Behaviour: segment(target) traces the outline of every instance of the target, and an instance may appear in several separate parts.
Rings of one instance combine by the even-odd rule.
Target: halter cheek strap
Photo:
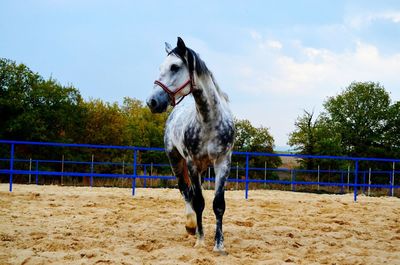
[[[171,106],[173,106],[173,107],[177,105],[188,95],[193,92],[193,90],[195,87],[195,83],[194,83],[192,74],[191,73],[189,79],[180,86],[174,91],[173,91],[167,86],[161,82],[157,80],[154,81],[154,85],[155,84],[159,86],[167,93],[171,100]],[[175,96],[181,91],[189,84],[190,84],[190,89],[188,93],[184,95],[176,102],[176,100]]]

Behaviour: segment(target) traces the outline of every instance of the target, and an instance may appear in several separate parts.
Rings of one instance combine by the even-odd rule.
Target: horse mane
[[[229,98],[227,94],[223,91],[220,88],[214,77],[214,76],[210,71],[210,75],[217,91],[222,97],[225,101],[229,102]]]
[[[168,54],[173,54],[181,58],[184,62],[189,68],[190,71],[195,71],[196,74],[200,77],[205,75],[209,75],[210,76],[218,94],[226,101],[228,102],[229,98],[227,94],[221,90],[213,74],[208,68],[205,63],[196,52],[189,48],[187,48],[187,60],[184,53],[182,55],[182,51],[176,47]]]

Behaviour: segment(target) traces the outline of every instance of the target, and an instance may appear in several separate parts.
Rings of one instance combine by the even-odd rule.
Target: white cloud
[[[265,43],[267,47],[274,49],[278,49],[278,50],[282,48],[283,47],[281,43],[281,42],[274,40],[267,40],[269,41],[265,41],[267,42]]]
[[[359,41],[354,43],[352,48],[343,52],[336,52],[326,49],[307,47],[297,44],[294,48],[296,52],[290,51],[292,55],[286,54],[281,51],[277,52],[270,52],[271,47],[262,44],[266,42],[262,38],[257,40],[255,46],[258,50],[254,51],[243,58],[243,62],[230,65],[234,68],[239,67],[232,70],[240,75],[237,77],[239,86],[237,88],[241,90],[251,91],[256,94],[263,93],[268,93],[294,95],[322,95],[331,94],[354,81],[375,81],[390,85],[400,84],[400,77],[398,73],[400,66],[400,53],[385,56],[381,54],[378,48],[370,44]]]
[[[257,41],[262,40],[262,35],[258,32],[254,30],[253,30],[249,32],[251,33],[250,34],[252,38],[252,39]]]
[[[277,40],[271,39],[267,39],[262,36],[262,34],[257,31],[253,30],[251,30],[250,33],[251,38],[258,43],[258,47],[261,49],[274,49],[278,50],[282,49],[283,46],[281,42]]]
[[[354,14],[349,18],[347,20],[349,25],[354,28],[360,28],[363,26],[369,25],[369,24],[379,20],[384,20],[389,21],[393,23],[400,23],[400,11],[383,11],[385,12],[366,13],[354,15]]]

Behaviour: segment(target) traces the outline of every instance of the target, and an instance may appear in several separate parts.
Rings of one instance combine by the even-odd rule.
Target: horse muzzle
[[[164,93],[155,93],[155,94],[149,97],[146,102],[147,106],[148,106],[152,113],[162,113],[166,111],[168,107],[169,103],[169,96]]]

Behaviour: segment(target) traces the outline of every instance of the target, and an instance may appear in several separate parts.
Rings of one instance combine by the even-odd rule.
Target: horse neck
[[[211,124],[218,121],[222,113],[224,100],[220,94],[214,81],[211,75],[205,75],[198,77],[196,74],[195,79],[196,87],[193,91],[193,96],[196,104],[196,108],[198,117],[200,122],[207,124]]]

